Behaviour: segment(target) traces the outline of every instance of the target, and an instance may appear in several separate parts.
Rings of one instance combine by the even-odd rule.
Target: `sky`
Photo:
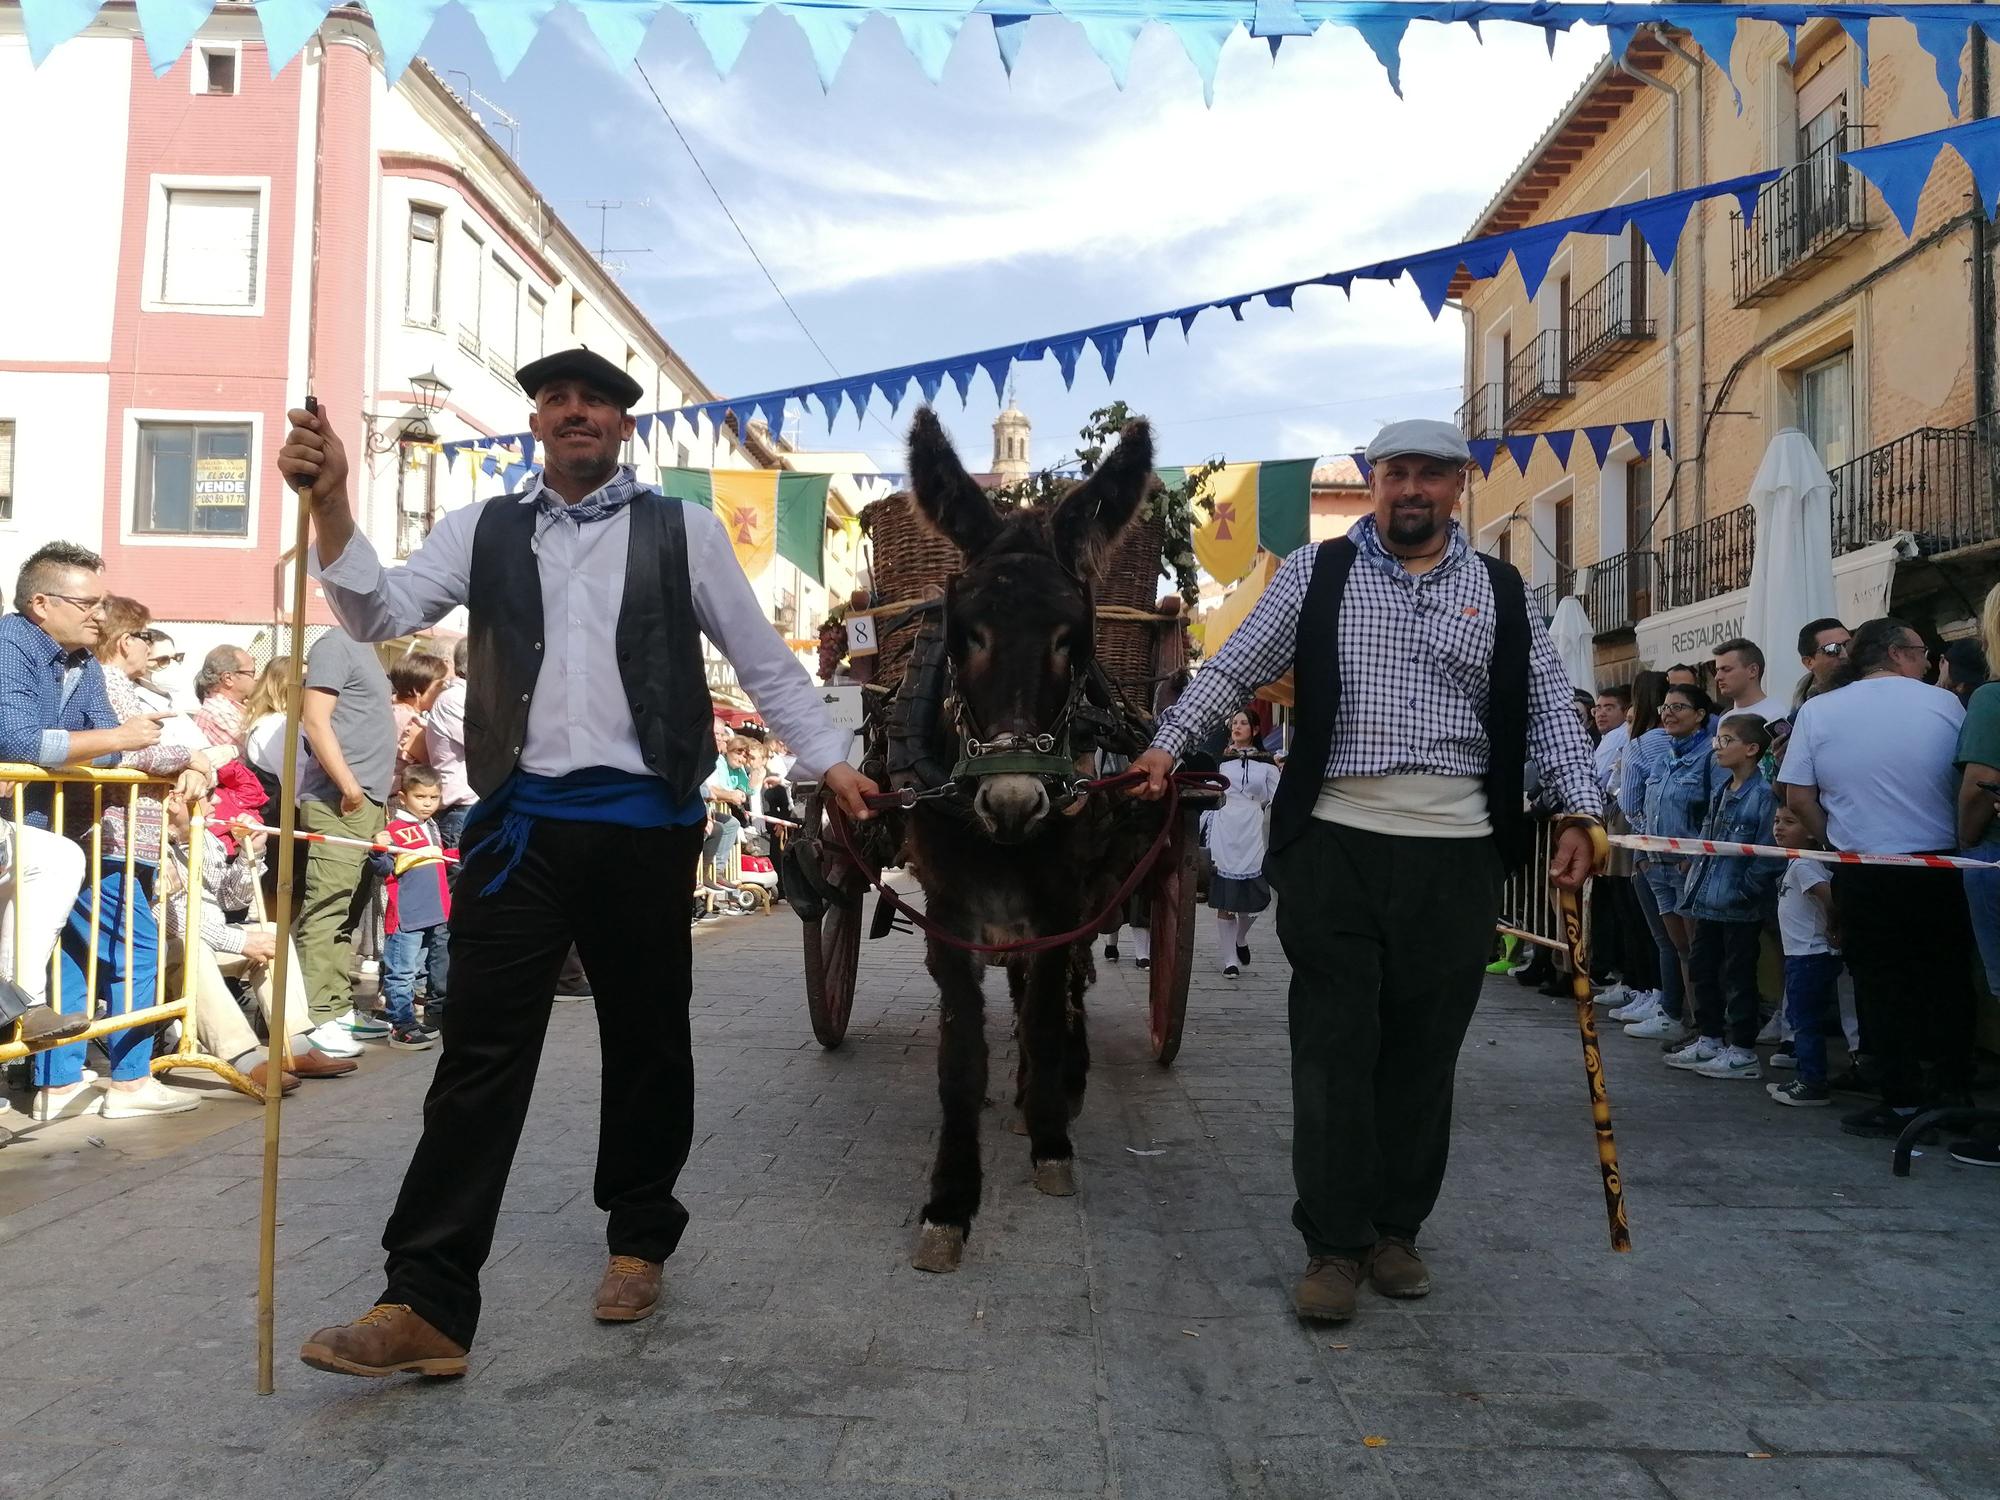
[[[457,88],[471,86],[520,121],[518,162],[588,244],[598,244],[597,199],[627,203],[609,216],[608,246],[624,287],[705,382],[726,397],[1009,343],[1457,242],[1604,51],[1603,34],[1579,29],[1548,51],[1540,32],[1493,25],[1483,45],[1465,27],[1414,26],[1404,40],[1401,100],[1359,37],[1338,28],[1286,42],[1279,57],[1240,31],[1224,49],[1211,108],[1175,36],[1155,25],[1141,34],[1122,93],[1075,26],[1054,18],[1033,20],[1011,81],[980,17],[965,26],[938,86],[927,81],[884,16],[865,22],[831,91],[822,91],[801,33],[775,9],[765,11],[730,77],[720,79],[687,22],[669,10],[653,26],[638,59],[727,207],[726,214],[636,70],[614,70],[575,11],[558,7],[513,77],[502,83],[466,13],[445,7],[424,55]],[[1128,344],[1111,387],[1088,350],[1068,391],[1052,358],[1016,369],[1017,400],[1034,421],[1034,463],[1061,463],[1092,410],[1116,398],[1152,419],[1161,464],[1289,458],[1348,452],[1390,419],[1452,415],[1461,399],[1462,328],[1453,308],[1433,323],[1407,283],[1302,290],[1292,311],[1246,306],[1242,323],[1211,311],[1184,342],[1176,327]],[[818,407],[787,431],[805,446],[860,450],[897,472],[915,392],[894,417],[875,401],[860,426],[845,408],[831,434]],[[939,411],[972,468],[986,466],[997,402],[983,374],[963,409],[947,383]],[[799,317],[795,320],[729,222],[731,213]]]

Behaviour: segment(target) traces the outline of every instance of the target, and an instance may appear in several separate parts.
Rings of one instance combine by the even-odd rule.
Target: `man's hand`
[[[344,448],[324,414],[293,408],[287,415],[292,425],[278,455],[278,468],[288,487],[296,488],[300,480],[311,481],[305,493],[316,515],[338,498],[340,509],[346,509],[345,485],[349,468]]]
[[[244,933],[242,954],[245,958],[255,963],[268,963],[274,960],[276,952],[276,938],[273,932],[259,928],[251,928]]]
[[[206,799],[211,791],[212,779],[207,771],[191,766],[179,773],[175,786],[175,795],[185,800],[190,807]]]
[[[158,743],[162,733],[161,722],[176,715],[170,712],[148,712],[136,715],[109,731],[114,747],[121,752],[150,748]]]
[[[860,821],[872,818],[874,814],[865,801],[865,797],[879,793],[880,789],[874,782],[846,763],[841,762],[828,767],[821,777],[822,784],[833,793],[841,809],[851,818]]]
[[[1175,765],[1175,757],[1162,748],[1150,748],[1131,763],[1130,770],[1145,772],[1147,781],[1130,789],[1130,794],[1145,800],[1156,800],[1163,797]]]
[[[1587,830],[1577,827],[1568,827],[1559,834],[1549,871],[1551,881],[1560,890],[1579,890],[1592,873],[1594,861],[1592,842]]]
[[[345,784],[337,787],[341,797],[340,806],[343,816],[350,816],[358,812],[367,799],[364,790],[356,783],[350,781]]]

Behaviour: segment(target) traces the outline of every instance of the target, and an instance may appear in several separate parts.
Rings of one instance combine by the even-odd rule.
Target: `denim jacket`
[[[1681,904],[1681,913],[1701,921],[1758,922],[1782,877],[1785,861],[1776,857],[1746,857],[1730,855],[1702,855],[1695,858],[1686,877]],[[1777,804],[1776,790],[1761,774],[1753,773],[1738,791],[1725,781],[1709,810],[1700,837],[1717,842],[1767,844],[1773,843],[1773,819]]]
[[[1698,836],[1711,800],[1726,776],[1718,774],[1714,766],[1712,740],[1698,731],[1677,741],[1671,740],[1648,777],[1644,795],[1645,832],[1659,836],[1689,838]]]

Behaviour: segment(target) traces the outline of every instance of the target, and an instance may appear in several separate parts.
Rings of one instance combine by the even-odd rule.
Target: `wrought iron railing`
[[[1474,389],[1469,398],[1458,410],[1457,424],[1468,441],[1500,436],[1504,430],[1503,389],[1499,383],[1488,383]]]
[[[1863,146],[1862,126],[1847,125],[1758,192],[1755,216],[1746,224],[1740,213],[1732,214],[1733,240],[1732,267],[1736,305],[1749,305],[1774,294],[1786,284],[1809,272],[1815,259],[1867,227],[1864,180],[1841,159],[1843,153]]]
[[[1510,358],[1507,365],[1504,410],[1506,427],[1513,428],[1573,394],[1570,375],[1565,355],[1566,329],[1554,328],[1544,331]]]
[[[1931,554],[2000,538],[2000,413],[1989,414],[1959,428],[1920,428],[1831,470],[1833,547],[1836,553],[1852,551],[1903,532],[1912,533],[1921,552]]]
[[[1650,549],[1625,552],[1591,565],[1584,599],[1594,632],[1599,636],[1630,629],[1655,611],[1662,563],[1659,554]]]
[[[1534,613],[1546,621],[1552,617],[1559,597],[1557,584],[1553,581],[1532,587],[1528,592]]]
[[[1655,601],[1655,608],[1683,606],[1748,586],[1750,580],[1755,530],[1754,508],[1747,504],[1665,537],[1662,547],[1662,577],[1665,599]]]
[[[1572,302],[1568,313],[1570,378],[1596,374],[1611,366],[1626,349],[1655,337],[1655,323],[1646,304],[1646,279],[1644,266],[1622,261]]]

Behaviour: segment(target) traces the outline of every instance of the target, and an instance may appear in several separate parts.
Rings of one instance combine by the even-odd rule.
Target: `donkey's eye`
[[[1065,628],[1057,631],[1053,637],[1052,646],[1053,651],[1058,654],[1067,654],[1071,648],[1073,636],[1071,632]]]
[[[973,649],[980,652],[989,652],[992,648],[992,638],[990,630],[984,626],[974,626],[969,630],[968,635],[969,642]]]

